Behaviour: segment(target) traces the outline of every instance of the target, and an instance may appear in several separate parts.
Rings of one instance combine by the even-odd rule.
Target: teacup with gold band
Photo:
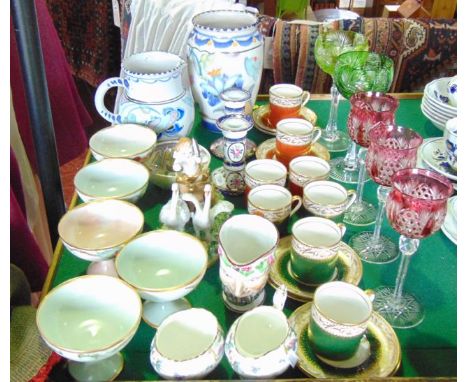
[[[287,168],[281,163],[272,159],[258,159],[250,162],[246,165],[244,177],[246,188],[245,195],[248,195],[249,191],[260,185],[273,184],[280,186],[285,186],[287,178]]]
[[[276,224],[280,224],[299,210],[302,205],[301,197],[292,195],[289,190],[284,187],[276,185],[261,185],[251,190],[248,195],[248,214],[259,215]],[[296,203],[294,207],[292,205]]]
[[[270,111],[268,115],[268,124],[273,128],[275,128],[280,120],[288,118],[299,118],[301,107],[306,105],[306,104],[310,98],[310,93],[293,84],[276,84],[270,88],[269,95]]]
[[[349,359],[355,355],[362,341],[372,314],[372,299],[366,292],[351,284],[339,281],[322,284],[315,292],[311,311],[311,319],[308,328],[307,336],[312,349],[319,356],[327,360],[340,361]]]
[[[310,182],[322,180],[328,180],[330,169],[328,162],[321,158],[310,156],[300,156],[293,159],[289,164],[289,189],[293,195],[303,195],[303,188]]]
[[[299,156],[305,155],[310,151],[311,145],[319,139],[321,135],[321,129],[309,122],[303,119],[297,118],[289,118],[278,121],[276,132],[276,143],[275,158],[286,166],[288,166],[291,160]]]
[[[337,272],[336,267],[339,246],[346,229],[344,225],[340,223],[336,223],[331,220],[319,217],[309,217],[298,220],[293,226],[292,232],[290,270],[293,277],[303,284],[312,285],[318,285],[331,280]]]
[[[356,196],[355,190],[346,190],[341,184],[331,181],[316,181],[306,185],[303,192],[303,200],[304,208],[315,216],[318,216],[328,218],[335,218],[340,216],[354,203]]]

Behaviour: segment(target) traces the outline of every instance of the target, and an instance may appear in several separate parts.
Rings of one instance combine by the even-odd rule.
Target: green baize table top
[[[402,350],[402,363],[395,376],[407,377],[424,376],[456,376],[457,326],[457,283],[457,247],[440,231],[421,241],[418,252],[412,258],[404,288],[418,297],[426,310],[425,320],[417,328],[396,331]],[[142,320],[136,335],[123,351],[125,362],[124,369],[116,380],[161,380],[152,367],[149,359],[150,345],[156,330]],[[196,289],[186,297],[194,307],[206,308],[216,315],[226,334],[228,330],[238,315],[225,308],[221,295],[222,291],[219,276],[219,265],[217,261],[206,273],[205,277]],[[412,99],[401,99],[396,118],[397,124],[414,129],[425,138],[442,136],[442,131],[438,130],[420,111],[421,98]],[[50,282],[46,289],[56,286],[68,279],[85,274],[89,262],[78,259],[58,244],[54,265],[50,271]],[[137,204],[145,214],[144,233],[161,227],[158,218],[161,207],[170,199],[170,192],[158,188],[150,183],[145,195]],[[364,289],[375,288],[381,285],[394,285],[400,258],[391,263],[380,265],[363,262],[363,276],[359,286]],[[202,128],[200,114],[197,109],[195,123],[191,134],[202,145],[207,148],[219,135]],[[318,115],[317,126],[325,127],[328,117],[330,100],[313,99],[306,105]],[[205,379],[239,379],[224,356],[221,364]],[[339,129],[344,130],[350,106],[348,100],[342,100],[339,107],[338,120]],[[364,198],[377,205],[376,191],[377,185],[371,180],[365,184]],[[235,205],[234,214],[247,213],[243,197],[225,197]],[[258,144],[271,137],[253,128],[247,135]],[[399,234],[391,228],[385,218],[381,233],[388,236],[398,243]],[[297,367],[288,371],[278,378],[285,379],[306,378]],[[362,230],[373,230],[373,225],[361,228],[348,225],[344,239],[347,243],[350,236]],[[288,317],[301,303],[288,299],[285,308],[285,312]],[[274,289],[267,283],[265,305],[271,305]],[[292,225],[297,219],[309,215],[302,209],[289,222],[288,231],[290,235]],[[222,166],[222,161],[212,155],[211,170]],[[341,153],[331,153],[332,157],[345,155]],[[355,185],[343,184],[347,188],[355,188]],[[267,102],[259,100],[258,105]]]

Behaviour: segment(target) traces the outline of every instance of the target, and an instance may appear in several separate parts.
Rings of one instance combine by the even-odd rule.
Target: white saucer
[[[441,153],[445,153],[446,150],[445,145],[445,138],[440,137],[438,138],[432,138],[424,141],[419,150],[419,151],[423,164],[433,170],[445,176],[451,180],[457,181],[457,175],[452,172],[448,170],[449,166],[447,162],[443,160],[436,158],[438,152]]]
[[[368,340],[365,335],[361,341],[358,349],[356,353],[350,358],[345,360],[339,361],[327,359],[317,354],[316,355],[321,361],[331,366],[338,368],[344,369],[348,369],[357,367],[365,362],[369,357],[371,353],[371,347]]]

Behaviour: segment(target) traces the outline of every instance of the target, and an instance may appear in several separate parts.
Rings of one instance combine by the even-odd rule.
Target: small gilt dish
[[[307,285],[303,284],[298,281],[291,275],[290,266],[290,248],[292,236],[288,236],[281,239],[275,253],[275,260],[272,266],[269,276],[269,283],[276,289],[282,284],[286,286],[290,298],[300,302],[312,301],[317,286]],[[344,281],[356,285],[358,285],[362,277],[362,262],[353,249],[343,242],[341,242],[337,263],[337,272],[334,280]]]
[[[289,318],[290,324],[297,334],[298,338],[298,366],[307,376],[315,378],[352,378],[361,379],[387,377],[392,375],[398,370],[401,360],[401,350],[399,341],[395,332],[388,322],[376,312],[372,313],[367,329],[366,336],[370,346],[370,355],[361,365],[351,368],[338,368],[327,364],[320,360],[312,350],[309,344],[307,333],[308,325],[310,321],[310,314],[312,302],[308,302],[294,311]]]
[[[272,138],[266,140],[260,144],[257,148],[256,153],[256,159],[275,159],[276,138]],[[327,161],[331,160],[330,159],[330,153],[325,147],[320,144],[316,142],[316,143],[312,144],[308,154],[308,156],[313,156],[318,157]]]
[[[258,107],[253,111],[252,115],[254,122],[254,126],[260,131],[266,134],[271,135],[276,135],[276,129],[271,127],[268,123],[266,119],[270,109],[269,104],[265,104]],[[314,126],[317,120],[317,115],[310,109],[306,107],[301,107],[300,113],[300,117],[310,122],[311,122]]]

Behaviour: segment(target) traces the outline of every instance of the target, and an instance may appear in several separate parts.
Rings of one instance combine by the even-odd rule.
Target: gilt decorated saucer
[[[269,104],[264,104],[254,109],[252,115],[254,122],[254,126],[260,131],[266,134],[276,136],[276,129],[270,126],[267,118],[270,110]],[[306,107],[301,107],[300,113],[300,117],[310,122],[315,126],[317,120],[317,116],[315,112],[310,109]]]
[[[257,148],[256,153],[256,159],[275,159],[276,138],[272,138],[266,140],[260,144]],[[307,155],[310,156],[314,156],[318,157],[327,161],[330,160],[330,154],[328,150],[323,146],[316,142],[311,145],[310,149]]]
[[[269,282],[275,289],[284,284],[288,292],[288,297],[294,300],[302,302],[307,302],[312,300],[317,286],[303,284],[298,281],[291,275],[290,266],[290,246],[292,236],[288,236],[281,239],[275,253],[275,260],[272,266],[269,276]],[[337,271],[334,280],[347,282],[356,285],[360,282],[362,275],[362,262],[353,249],[343,242],[341,242],[337,261]]]
[[[388,322],[378,313],[373,312],[369,321],[366,337],[370,346],[370,354],[365,361],[356,367],[348,368],[339,368],[328,364],[319,359],[310,347],[307,333],[308,325],[310,321],[310,314],[312,302],[308,302],[294,311],[289,318],[290,325],[296,333],[298,338],[298,348],[297,352],[298,360],[297,366],[309,377],[318,378],[372,378],[387,377],[392,375],[398,370],[401,360],[401,350],[399,341],[395,332]]]

